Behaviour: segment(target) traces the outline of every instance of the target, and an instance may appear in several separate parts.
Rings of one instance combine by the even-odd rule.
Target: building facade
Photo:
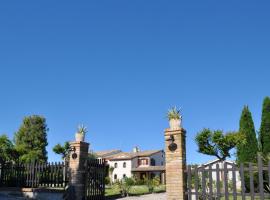
[[[161,182],[165,182],[164,178],[165,168],[165,156],[163,150],[158,150],[140,151],[136,146],[131,153],[123,152],[119,150],[113,150],[100,152],[96,152],[97,158],[101,158],[106,160],[108,167],[108,173],[112,181],[115,182],[124,178],[129,177],[133,177],[137,179],[137,180],[141,180],[150,179],[155,177],[159,177]]]

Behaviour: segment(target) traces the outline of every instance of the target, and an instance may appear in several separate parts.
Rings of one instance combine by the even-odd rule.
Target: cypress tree
[[[239,126],[240,124],[239,131],[240,133],[244,135],[246,140],[245,142],[238,145],[237,148],[237,159],[238,163],[253,162],[255,161],[256,162],[258,147],[258,143],[257,141],[256,134],[251,112],[249,110],[248,106],[244,106],[241,116]]]
[[[41,162],[46,162],[47,160],[47,155],[46,146],[48,145],[47,138],[47,131],[48,131],[46,123],[46,119],[44,117],[36,115],[32,115],[34,116],[25,117],[22,124],[19,129],[17,133],[15,133],[15,147],[18,153],[19,153],[19,157],[20,161],[25,162],[32,162],[36,161]]]
[[[263,102],[262,115],[261,121],[260,134],[260,143],[262,152],[265,157],[268,157],[270,152],[270,98],[268,97],[266,97]]]

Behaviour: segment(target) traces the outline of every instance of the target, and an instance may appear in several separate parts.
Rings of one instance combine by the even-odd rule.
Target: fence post
[[[186,151],[185,140],[186,136],[185,135],[186,131],[181,127],[180,126],[177,128],[173,127],[165,130],[165,136],[166,170],[166,184],[167,196],[167,200],[183,200],[187,198],[185,193],[186,191],[186,181],[187,183],[185,169],[186,171]]]
[[[80,141],[76,141],[74,142],[70,142],[71,151],[70,156],[69,162],[70,178],[70,186],[72,187],[75,194],[74,200],[84,200],[85,198],[85,169],[84,164],[88,157],[88,153],[89,143],[84,142]]]
[[[262,158],[259,154],[258,157],[258,164],[259,180],[259,185],[260,199],[264,199],[264,190],[263,181],[264,183],[263,176],[263,165]]]

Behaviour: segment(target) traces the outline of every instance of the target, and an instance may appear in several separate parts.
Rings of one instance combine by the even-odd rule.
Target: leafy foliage
[[[258,144],[257,140],[256,135],[254,124],[251,113],[249,110],[250,109],[246,106],[244,106],[243,110],[241,115],[240,122],[239,132],[243,135],[244,135],[246,142],[244,143],[239,143],[237,146],[237,159],[238,163],[252,162],[256,161],[258,149]]]
[[[134,179],[133,178],[129,178],[127,177],[121,180],[116,183],[119,188],[120,191],[123,197],[126,196],[128,196],[130,189],[135,183]]]
[[[6,135],[1,135],[0,138],[0,163],[11,162],[16,160],[17,158],[17,152],[15,151],[13,143],[12,143]]]
[[[202,131],[198,133],[195,139],[196,142],[198,146],[198,151],[201,153],[208,155],[215,156],[219,159],[221,160],[225,160],[226,158],[231,156],[230,151],[231,149],[235,148],[237,144],[242,143],[244,140],[243,135],[242,135],[237,132],[230,132],[226,134],[225,134],[220,130],[216,130],[212,131],[209,129],[203,129]]]
[[[90,152],[88,155],[88,159],[97,159],[97,155],[93,152]]]
[[[263,105],[261,122],[260,133],[259,141],[261,146],[261,150],[264,157],[269,157],[270,151],[270,98],[268,97],[267,96],[264,100]]]
[[[47,138],[47,133],[48,129],[46,124],[46,120],[44,117],[36,115],[32,115],[34,116],[25,117],[22,124],[19,129],[17,133],[15,133],[15,147],[19,154],[19,160],[23,162],[35,162],[33,161],[46,162],[47,160],[47,155],[46,146],[48,145]]]
[[[65,142],[63,146],[59,144],[55,145],[53,149],[53,151],[57,154],[58,154],[62,156],[62,159],[68,158],[69,156],[69,151],[70,147],[69,142]]]
[[[169,120],[174,119],[181,119],[181,111],[179,108],[178,110],[176,106],[168,110],[167,115],[167,117]]]
[[[83,125],[79,125],[78,128],[77,132],[81,134],[86,134],[87,132],[87,127]]]
[[[154,188],[160,185],[160,180],[158,176],[157,176],[152,179],[148,179],[145,181],[147,186],[150,193],[153,193],[154,192]]]

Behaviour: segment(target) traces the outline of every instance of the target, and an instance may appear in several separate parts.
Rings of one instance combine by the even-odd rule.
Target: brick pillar
[[[165,150],[166,156],[165,154],[166,160],[166,182],[167,200],[186,200],[185,196],[186,182],[185,175],[184,171],[186,167],[186,156],[185,135],[186,131],[182,128],[179,127],[178,129],[166,129],[165,132]],[[170,145],[175,147],[170,149]],[[172,143],[177,144],[175,145],[171,145]]]
[[[70,148],[76,151],[72,151],[70,154],[69,164],[70,176],[70,186],[74,188],[75,196],[74,194],[75,198],[74,200],[84,200],[85,198],[85,165],[84,167],[85,162],[88,157],[88,153],[89,143],[83,142],[70,142]]]

